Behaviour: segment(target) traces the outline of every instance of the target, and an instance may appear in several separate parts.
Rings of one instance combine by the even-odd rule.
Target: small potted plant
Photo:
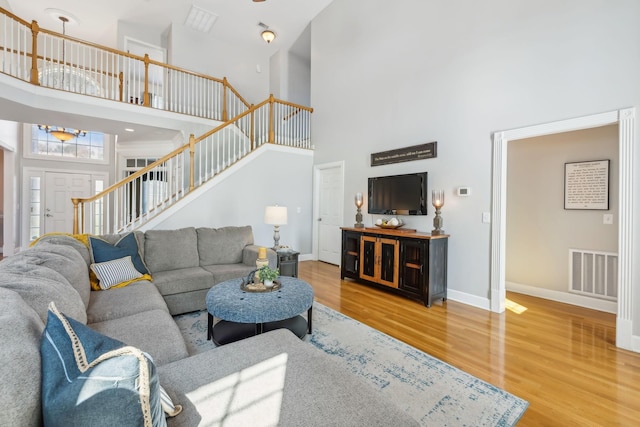
[[[258,276],[260,280],[264,283],[265,287],[269,288],[273,287],[273,282],[279,275],[279,269],[271,269],[268,265],[261,267],[258,271]]]

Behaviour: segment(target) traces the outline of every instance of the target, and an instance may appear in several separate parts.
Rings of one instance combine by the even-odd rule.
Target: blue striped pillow
[[[91,270],[95,273],[99,281],[100,288],[104,290],[108,289],[119,284],[139,278],[143,276],[135,267],[132,262],[130,255],[125,257],[100,263],[95,263],[90,265]]]

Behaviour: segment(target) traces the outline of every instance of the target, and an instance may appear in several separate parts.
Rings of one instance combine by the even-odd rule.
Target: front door
[[[73,229],[73,205],[70,199],[74,198],[89,197],[91,194],[91,176],[87,174],[45,172],[44,226],[43,233],[56,232],[62,232],[71,233]]]

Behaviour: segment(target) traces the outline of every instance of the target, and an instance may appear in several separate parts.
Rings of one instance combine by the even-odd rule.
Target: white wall
[[[287,86],[288,90],[286,100],[298,104],[308,106],[310,105],[310,83],[311,73],[309,61],[297,55],[290,52],[288,56],[289,77]]]
[[[16,208],[19,191],[18,178],[16,170],[16,154],[19,144],[21,132],[21,127],[19,123],[4,120],[0,120],[0,150],[3,154],[0,157],[0,171],[2,174],[2,179],[0,183],[0,216],[3,218],[0,221],[0,242],[3,256],[8,256],[13,254],[18,244],[16,237],[20,235],[19,230],[19,219],[17,213],[19,210]]]
[[[172,24],[170,37],[168,39],[171,45],[167,46],[169,53],[169,61],[173,65],[221,79],[226,76],[231,85],[250,103],[256,104],[268,98],[269,94],[269,72],[269,58],[268,51],[259,49],[249,50],[236,46],[226,40],[220,40],[207,36],[202,33],[178,24]],[[263,72],[257,73],[256,65],[260,65]]]
[[[157,32],[157,30],[152,28],[139,25],[124,21],[118,21],[117,26],[117,49],[124,51],[125,44],[123,40],[127,37],[156,46],[166,48],[166,40],[163,39],[163,34]]]
[[[445,230],[451,234],[449,246],[448,288],[478,298],[489,298],[490,225],[481,223],[482,212],[491,210],[492,132],[640,105],[640,28],[640,2],[629,0],[606,2],[597,0],[535,1],[493,0],[470,2],[354,0],[330,4],[312,23],[311,70],[312,137],[316,148],[315,163],[346,160],[345,206],[351,206],[354,192],[365,189],[367,176],[424,170],[429,171],[429,188],[445,188],[448,197],[443,210]],[[401,147],[438,140],[438,158],[372,169],[369,165],[370,153]],[[431,215],[426,218],[410,218],[412,225],[422,231],[431,230]],[[453,197],[456,186],[471,185],[472,195],[466,198]],[[353,209],[345,209],[344,224],[352,223]],[[637,316],[640,320],[640,304],[635,304]],[[636,231],[640,225],[640,218],[635,217]],[[640,322],[635,323],[636,335],[640,330]]]
[[[261,148],[239,167],[234,166],[231,171],[222,173],[223,179],[191,203],[175,211],[170,218],[153,225],[153,229],[174,229],[191,226],[196,227],[215,227],[252,225],[255,244],[273,247],[273,226],[264,224],[264,212],[266,205],[277,205],[288,207],[288,224],[280,226],[280,244],[290,246],[303,254],[311,254],[312,188],[312,172],[313,156],[312,152],[268,145]]]
[[[617,253],[618,237],[618,126],[607,126],[584,130],[513,141],[509,142],[508,156],[507,195],[506,281],[568,293],[569,281],[569,248],[611,252]],[[610,159],[609,210],[564,210],[564,163],[571,162]],[[613,214],[614,225],[603,225],[603,214]]]

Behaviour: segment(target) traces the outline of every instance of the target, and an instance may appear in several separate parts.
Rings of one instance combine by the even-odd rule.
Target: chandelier
[[[69,129],[61,127],[56,126],[44,125],[38,125],[38,128],[50,134],[60,141],[64,142],[80,136],[85,136],[87,132],[83,130],[75,129]]]

